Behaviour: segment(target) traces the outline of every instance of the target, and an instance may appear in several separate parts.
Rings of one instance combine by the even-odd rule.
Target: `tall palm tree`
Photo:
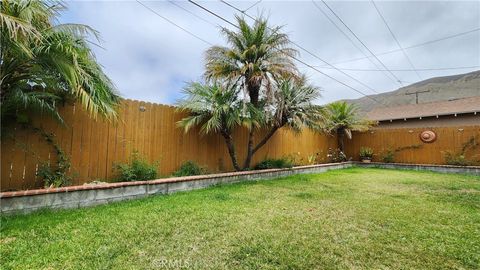
[[[200,126],[200,131],[205,134],[212,133],[220,133],[224,139],[235,170],[241,170],[238,164],[232,132],[235,127],[241,125],[252,125],[251,119],[256,118],[246,115],[255,112],[254,107],[244,107],[244,104],[238,100],[238,91],[236,87],[223,86],[216,82],[212,84],[204,84],[193,82],[188,85],[184,90],[186,97],[177,103],[181,111],[186,111],[191,114],[178,122],[178,125],[184,128],[186,133],[193,127]]]
[[[291,43],[287,35],[281,32],[281,27],[269,27],[266,20],[258,18],[252,26],[248,25],[244,18],[237,16],[238,31],[233,31],[223,27],[222,32],[230,47],[215,46],[211,47],[206,53],[206,68],[205,77],[209,80],[224,79],[228,80],[236,85],[248,95],[250,103],[259,110],[263,110],[262,106],[273,98],[273,82],[283,77],[288,77],[295,76],[298,72],[292,58],[298,53],[291,47]],[[255,129],[250,129],[247,153],[247,157],[251,157],[253,149],[253,141]],[[251,159],[247,159],[243,167],[249,167]]]
[[[358,108],[353,104],[349,104],[343,101],[338,101],[329,104],[325,106],[323,112],[324,116],[323,127],[324,130],[330,133],[336,133],[338,136],[338,144],[341,151],[344,152],[344,139],[345,135],[350,139],[352,139],[352,131],[365,131],[369,129],[373,124],[373,122],[361,118],[358,113]]]
[[[58,24],[56,20],[60,13],[65,7],[59,2],[28,0],[24,1],[16,0],[1,0],[0,5],[0,85],[1,119],[3,124],[10,122],[27,119],[30,112],[47,112],[59,120],[63,120],[57,111],[58,104],[68,99],[79,100],[92,117],[102,115],[109,119],[115,119],[117,115],[116,109],[119,99],[113,84],[103,72],[87,42],[90,37],[98,38],[98,33],[88,26],[77,24]]]

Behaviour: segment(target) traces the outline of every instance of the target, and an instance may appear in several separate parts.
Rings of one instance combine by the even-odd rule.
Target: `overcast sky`
[[[101,33],[103,49],[94,48],[98,60],[109,77],[113,80],[122,97],[172,105],[181,95],[181,90],[188,81],[201,80],[204,69],[204,51],[210,46],[183,31],[150,11],[135,1],[75,1],[67,3],[68,9],[61,17],[61,22],[82,23],[90,25]],[[302,1],[268,1],[264,0],[251,7],[256,1],[228,2],[242,10],[252,7],[246,12],[252,15],[264,14],[272,25],[282,25],[292,40],[320,58],[342,69],[353,69],[343,71],[361,82],[360,83],[327,66],[319,59],[301,50],[300,58],[321,71],[367,94],[391,91],[401,87],[391,73],[379,71],[362,71],[366,69],[383,69],[383,65],[373,58],[347,62],[343,61],[364,57],[370,54],[341,23],[322,2]],[[425,71],[393,71],[398,70],[412,70],[412,67],[390,33],[371,1],[330,1],[328,5],[362,41],[379,59],[405,85],[432,77],[463,73],[480,69],[480,30],[453,38],[404,50],[416,69],[431,69],[461,67],[474,67],[465,69]],[[375,1],[376,5],[402,47],[407,47],[480,28],[480,1],[461,2],[457,1],[401,1],[395,2]],[[188,2],[180,1],[173,3],[166,1],[141,1],[161,15],[212,44],[225,45],[224,39],[219,33],[219,25],[228,27],[228,24]],[[321,87],[323,96],[317,103],[321,104],[340,99],[362,97],[359,93],[299,63],[300,70],[307,74],[313,84]],[[230,21],[234,20],[235,10],[218,1],[201,1],[197,2]],[[326,17],[319,9],[325,13],[354,41],[355,46]],[[381,54],[392,50],[399,50],[393,53]]]

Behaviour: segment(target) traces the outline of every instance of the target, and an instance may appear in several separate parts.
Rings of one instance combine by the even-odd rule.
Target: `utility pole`
[[[425,90],[423,91],[418,91],[409,93],[405,93],[405,95],[411,95],[415,94],[416,98],[416,104],[418,104],[418,95],[419,93],[423,93],[430,92],[430,90]]]

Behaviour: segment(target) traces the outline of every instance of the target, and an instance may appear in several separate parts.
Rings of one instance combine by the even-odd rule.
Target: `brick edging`
[[[352,162],[343,162],[339,163],[332,163],[312,165],[300,166],[290,168],[257,170],[236,172],[231,172],[214,174],[200,175],[196,176],[176,177],[156,179],[155,180],[141,181],[123,182],[89,185],[88,184],[55,188],[48,188],[28,190],[3,192],[0,193],[0,198],[7,198],[38,195],[42,194],[61,193],[65,193],[77,191],[109,189],[132,186],[148,185],[152,185],[170,183],[185,182],[210,179],[239,176],[258,175],[266,174],[275,172],[292,171],[302,170],[315,168],[328,167],[345,164],[352,164]]]

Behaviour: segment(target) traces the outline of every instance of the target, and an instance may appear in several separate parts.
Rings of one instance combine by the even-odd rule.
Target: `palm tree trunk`
[[[240,171],[240,167],[237,160],[235,148],[234,144],[233,139],[230,133],[224,131],[222,132],[221,132],[227,146],[227,147],[232,163],[233,166],[236,171]]]
[[[253,143],[254,133],[254,129],[252,126],[251,129],[249,133],[247,148],[247,155],[243,166],[243,170],[247,170],[250,166],[251,161],[253,154]]]
[[[344,134],[343,130],[339,130],[338,132],[337,130],[338,141],[338,145],[341,152],[344,152]]]
[[[264,145],[265,145],[268,140],[273,136],[280,127],[278,126],[274,126],[261,141],[257,144],[253,150],[253,154],[258,150]]]

